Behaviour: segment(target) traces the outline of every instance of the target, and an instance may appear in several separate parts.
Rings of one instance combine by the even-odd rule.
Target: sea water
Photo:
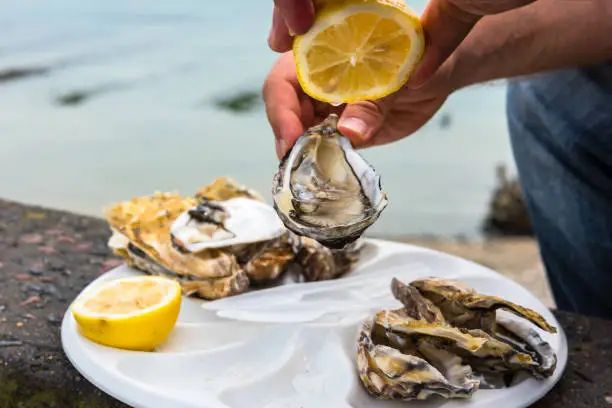
[[[113,202],[159,190],[178,191],[187,195],[220,175],[229,175],[262,193],[271,204],[270,188],[277,164],[272,133],[262,106],[242,114],[218,109],[213,100],[243,91],[259,91],[277,55],[266,46],[273,2],[238,0],[227,2],[180,0],[170,2],[124,1],[85,2],[78,0],[21,1],[17,2],[1,1],[0,71],[13,68],[50,67],[48,74],[0,84],[0,196],[100,216],[103,208]],[[495,183],[494,166],[501,161],[513,168],[504,115],[504,83],[464,89],[451,97],[437,116],[417,133],[399,142],[362,151],[365,157],[379,172],[391,203],[369,232],[373,234],[476,234]],[[420,13],[425,1],[406,1]]]

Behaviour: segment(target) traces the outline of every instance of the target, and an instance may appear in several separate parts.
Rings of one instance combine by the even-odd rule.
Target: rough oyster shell
[[[305,281],[318,281],[335,279],[344,275],[350,271],[358,260],[363,244],[361,240],[356,241],[342,249],[331,249],[320,244],[316,241],[310,238],[293,236],[295,257],[294,262]]]
[[[462,283],[438,278],[413,280],[408,287],[396,279],[392,280],[392,290],[394,294],[416,294],[414,288],[419,292],[417,296],[395,296],[405,305],[420,303],[428,306],[419,306],[430,310],[438,310],[447,323],[474,337],[487,340],[480,350],[469,352],[454,347],[454,352],[470,360],[472,367],[481,372],[512,373],[523,370],[540,379],[551,376],[556,366],[556,355],[552,349],[530,325],[531,322],[544,330],[555,333],[556,329],[548,324],[543,317],[534,311],[499,298],[480,294]],[[496,313],[496,309],[510,307],[511,312],[525,320],[514,320]],[[482,307],[478,316],[476,310],[464,309],[468,306],[475,307]],[[445,294],[446,301],[440,301],[440,293]],[[422,291],[416,288],[428,288]],[[450,299],[461,304],[452,303]],[[436,299],[440,304],[435,304]],[[459,302],[465,300],[465,304]]]
[[[338,132],[337,127],[338,115],[332,114],[321,124],[307,130],[296,142],[282,160],[273,181],[273,190],[274,206],[285,226],[295,234],[313,239],[330,248],[342,248],[358,239],[378,218],[388,203],[386,195],[382,190],[379,176],[375,171],[353,148],[348,139]]]
[[[287,269],[290,264],[294,259],[294,255],[292,246],[286,233],[277,239],[267,242],[256,252],[251,255],[245,265],[244,269],[252,283],[264,283],[279,278]]]
[[[140,197],[116,204],[106,210],[105,214],[113,233],[109,245],[117,255],[124,257],[129,264],[149,273],[165,275],[178,280],[187,294],[195,293],[207,299],[216,299],[244,292],[248,287],[248,279],[244,271],[239,268],[234,256],[217,250],[198,254],[184,253],[173,245],[170,232],[170,225],[178,215],[195,204],[195,200],[170,193],[156,193],[152,196]]]
[[[532,310],[494,296],[480,294],[465,285],[455,281],[436,278],[427,278],[413,281],[409,284],[414,287],[437,306],[451,323],[459,327],[482,329],[489,333],[495,333],[496,315],[496,309],[504,309],[531,322],[547,332],[556,333],[556,328],[549,325],[541,315]]]
[[[216,177],[212,183],[197,190],[194,197],[198,202],[215,201],[225,201],[234,198],[242,197],[257,200],[263,202],[265,201],[259,193],[253,190],[241,185],[236,181],[229,177]]]
[[[366,322],[362,328],[357,347],[357,364],[360,378],[367,391],[373,396],[380,399],[421,400],[435,394],[448,398],[469,398],[478,388],[478,381],[473,379],[470,367],[461,364],[461,359],[446,352],[424,343],[420,345],[420,352],[426,355],[429,361],[421,354],[404,354],[396,348],[383,344],[376,344],[372,338],[373,327],[376,323]]]
[[[552,349],[529,324],[537,322],[540,326],[555,331],[537,312],[501,299],[479,294],[472,289],[457,282],[432,278],[416,280],[407,286],[396,279],[392,280],[391,288],[393,295],[404,305],[403,309],[378,311],[370,326],[363,326],[369,331],[370,339],[362,332],[359,340],[357,362],[363,384],[373,395],[385,398],[391,395],[401,399],[419,398],[420,394],[406,392],[415,388],[415,378],[397,373],[393,381],[381,375],[380,366],[389,362],[373,360],[373,349],[386,359],[393,357],[400,368],[408,359],[399,355],[408,355],[419,358],[438,369],[445,381],[441,395],[451,398],[468,396],[472,393],[454,395],[455,388],[449,387],[474,381],[477,389],[480,381],[466,375],[462,367],[467,363],[477,374],[502,374],[504,382],[518,372],[524,370],[540,380],[552,375],[556,366],[556,357]],[[510,319],[501,315],[497,317],[495,309],[508,304],[514,314],[525,315],[524,320]],[[466,300],[468,306],[479,305],[482,315],[476,315],[460,301],[460,306],[440,299],[439,292],[448,295],[442,299],[450,299],[450,292],[454,301]],[[368,340],[387,348],[375,349],[368,345]],[[437,288],[435,296],[430,296],[433,291],[418,288]],[[463,374],[458,377],[450,378],[451,372]],[[371,352],[367,359],[362,356],[367,351]],[[468,324],[462,327],[457,322]],[[441,370],[440,367],[447,367],[447,371]]]

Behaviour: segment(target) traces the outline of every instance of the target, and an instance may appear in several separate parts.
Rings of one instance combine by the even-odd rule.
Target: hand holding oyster
[[[396,279],[392,280],[391,289],[394,297],[404,305],[401,309],[380,311],[363,325],[358,341],[356,362],[361,382],[371,396],[381,399],[420,400],[436,395],[448,398],[469,398],[483,385],[481,377],[490,382],[509,384],[517,372],[525,372],[537,379],[544,379],[551,376],[556,368],[557,358],[552,348],[529,323],[551,333],[556,333],[556,329],[548,324],[543,317],[534,311],[496,297],[481,294],[458,282],[436,278],[414,280],[408,286]],[[516,320],[497,314],[497,309],[503,309],[523,319]]]
[[[324,246],[334,249],[340,249],[356,241],[378,218],[388,203],[386,195],[382,190],[379,174],[356,152],[349,140],[337,130],[338,115],[331,114],[322,123],[307,130],[296,142],[281,161],[273,182],[274,207],[285,226],[295,234],[314,239]]]

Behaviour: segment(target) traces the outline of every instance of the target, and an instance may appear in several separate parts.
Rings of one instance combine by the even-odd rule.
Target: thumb
[[[390,110],[395,99],[395,95],[392,95],[376,101],[360,101],[347,105],[340,118],[338,125],[338,130],[349,139],[356,146],[367,144],[378,132],[383,125],[387,115]]]

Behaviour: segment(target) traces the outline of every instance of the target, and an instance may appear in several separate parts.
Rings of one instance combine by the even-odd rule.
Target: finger
[[[339,121],[338,126],[339,131],[352,141],[355,146],[366,144],[376,135],[383,125],[387,115],[391,108],[396,98],[395,94],[376,101],[361,101],[347,105],[342,114]]]
[[[286,24],[290,33],[295,34],[304,34],[311,26],[314,20],[314,6],[312,0],[275,0],[275,4],[279,9],[280,13]]]
[[[266,115],[274,133],[277,152],[279,160],[293,144],[298,137],[303,133],[304,129],[302,122],[302,109],[298,91],[299,87],[295,74],[295,68],[290,53],[286,53],[276,63],[264,83],[262,92],[264,101],[266,108]]]
[[[416,68],[409,82],[409,87],[418,87],[428,80],[459,45],[482,16],[464,10],[455,6],[453,2],[449,0],[432,0],[428,5],[425,10],[422,17],[422,24],[427,40],[427,45],[425,53],[421,61]]]
[[[280,52],[285,52],[291,49],[293,40],[291,35],[278,7],[276,5],[273,12],[272,27],[268,39],[268,45],[273,51]]]

